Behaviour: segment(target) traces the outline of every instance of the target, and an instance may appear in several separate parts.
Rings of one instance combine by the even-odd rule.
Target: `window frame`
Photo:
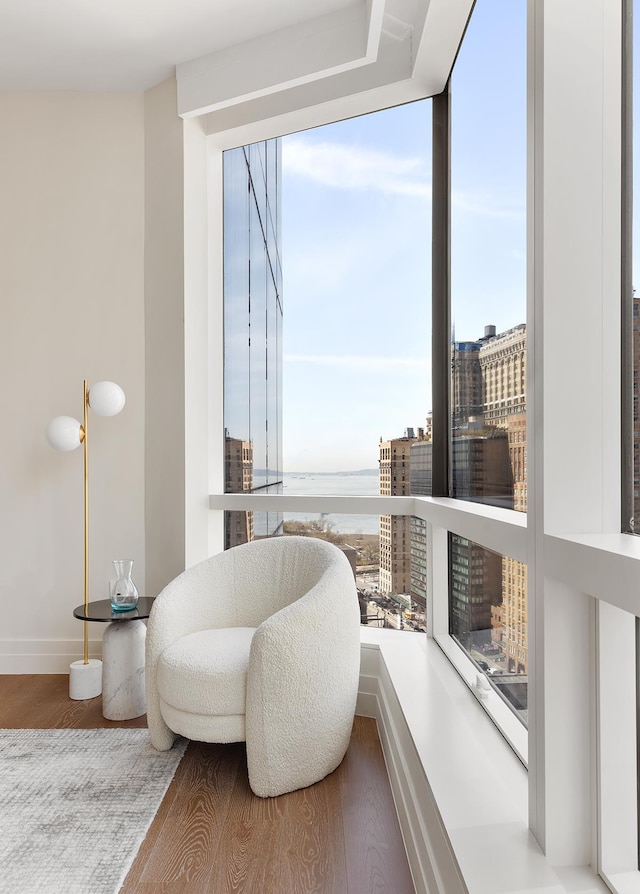
[[[526,519],[506,518],[491,508],[435,497],[278,497],[271,495],[225,495],[223,477],[221,248],[221,153],[225,149],[390,105],[388,91],[282,114],[216,134],[207,118],[185,120],[185,339],[190,348],[185,359],[186,480],[186,556],[188,565],[222,548],[222,510],[274,508],[304,511],[419,515],[436,531],[452,531],[529,564],[529,827],[552,865],[598,865],[602,873],[600,796],[607,783],[599,769],[598,710],[606,695],[598,670],[607,636],[599,636],[598,602],[609,603],[637,615],[640,541],[620,533],[621,426],[620,373],[620,314],[611,305],[610,294],[620,295],[621,219],[620,58],[621,6],[608,0],[597,0],[587,9],[575,0],[529,0],[529,236],[527,381],[529,506]],[[550,445],[567,437],[571,427],[562,415],[561,395],[553,393],[561,368],[582,369],[585,349],[600,379],[576,392],[575,411],[589,418],[594,452],[563,470]],[[435,560],[429,597],[432,613],[442,605],[442,563]],[[582,134],[575,169],[561,168],[574,133]],[[580,296],[569,343],[565,342],[563,314],[571,315],[574,290]],[[579,90],[586,102],[567,111],[561,100],[569,89]],[[575,667],[560,646],[571,639]],[[572,190],[589,182],[577,204]],[[567,682],[564,692],[551,684],[559,676]],[[561,235],[569,230],[574,236],[571,246]],[[626,870],[638,879],[637,863]]]
[[[432,128],[433,163],[432,192],[432,310],[433,475],[432,492],[434,497],[448,497],[453,493],[451,443],[452,389],[451,370],[452,295],[451,290],[451,230],[452,210],[451,132],[452,126],[451,80],[456,61],[444,91],[433,97]],[[428,566],[435,573],[431,588],[434,593],[447,592],[447,607],[443,606],[438,598],[434,598],[426,617],[432,616],[431,634],[506,738],[523,764],[527,766],[529,744],[528,731],[465,651],[450,634],[449,617],[449,564],[445,569],[439,567],[438,557],[448,556],[448,533],[458,534],[488,549],[494,549],[484,542],[485,532],[479,532],[479,537],[463,535],[452,527],[446,530],[430,525],[431,546]],[[505,520],[509,519],[518,527],[526,524],[526,513],[516,513],[512,510],[503,510]],[[517,556],[499,547],[493,551],[527,563],[521,550]],[[517,521],[511,514],[524,516],[524,522]],[[467,502],[456,498],[455,504]]]

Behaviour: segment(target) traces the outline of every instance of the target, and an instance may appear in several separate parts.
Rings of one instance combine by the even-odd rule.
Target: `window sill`
[[[638,576],[640,569],[640,537],[621,533],[583,533],[558,535],[547,534],[544,540],[545,574],[575,589],[612,604],[632,614],[638,614]],[[611,586],[611,580],[616,582],[615,588]]]
[[[549,864],[528,829],[528,773],[462,679],[457,674],[435,641],[417,633],[361,628],[363,679],[361,690],[371,686],[371,679],[377,671],[376,716],[417,892],[493,894],[497,891],[516,891],[520,894],[551,894],[608,892],[605,884],[588,868],[556,869]]]
[[[435,637],[436,642],[468,687],[475,698],[479,699],[484,711],[488,714],[526,768],[528,762],[528,730],[520,720],[492,686],[490,681],[474,664],[458,643],[449,635]],[[517,680],[515,676],[509,679]]]

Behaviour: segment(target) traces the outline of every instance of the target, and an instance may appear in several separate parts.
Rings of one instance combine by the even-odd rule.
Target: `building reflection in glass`
[[[281,140],[274,139],[224,152],[224,370],[225,492],[282,493],[282,318],[281,207]],[[233,512],[225,513],[225,549],[253,539],[281,533],[283,516],[279,513]]]
[[[485,327],[484,335],[475,342],[453,342],[452,349],[451,495],[457,498],[525,512],[527,507],[526,396],[526,326],[522,324],[499,334],[494,326]],[[451,532],[449,536],[449,615],[450,633],[492,679],[520,718],[526,723],[526,677],[528,669],[527,639],[527,570],[525,565],[509,557],[496,554]],[[510,674],[518,675],[518,683],[509,681]]]

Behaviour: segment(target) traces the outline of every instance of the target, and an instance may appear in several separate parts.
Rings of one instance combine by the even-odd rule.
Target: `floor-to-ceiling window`
[[[428,417],[422,438],[384,429],[378,433],[380,483],[401,484],[409,450],[410,497],[386,489],[383,516],[388,543],[395,533],[412,558],[411,586],[426,593],[428,632],[446,633],[441,648],[462,655],[468,684],[482,704],[498,698],[534,751],[529,766],[530,827],[560,865],[583,866],[592,859],[591,845],[598,840],[598,868],[614,891],[637,890],[637,833],[634,621],[637,614],[638,540],[620,535],[619,488],[619,212],[617,50],[620,40],[617,2],[584,4],[584,16],[570,2],[530,3],[531,43],[536,66],[529,85],[530,256],[529,315],[519,301],[524,293],[524,157],[498,129],[503,108],[507,127],[518,127],[524,145],[524,109],[509,106],[515,90],[524,93],[524,5],[477,1],[451,82],[451,320],[442,368],[450,386],[448,487],[429,497],[442,471]],[[390,523],[399,504],[415,517],[408,531]],[[490,82],[496,65],[518,61],[522,67]],[[367,495],[340,504],[361,515]],[[476,41],[476,61],[467,68],[468,82],[458,81]],[[318,510],[318,526],[329,524],[311,498],[308,511]],[[472,97],[457,118],[465,88]],[[509,179],[516,164],[523,176],[515,183]],[[512,288],[515,269],[520,269],[520,287]],[[483,803],[491,815],[491,794]],[[529,734],[518,720],[527,717]],[[471,88],[486,86],[486,96]]]
[[[431,102],[423,100],[224,153],[225,412],[226,492],[280,492],[284,495],[396,496],[409,494],[413,445],[429,445],[430,353]],[[264,525],[255,511],[227,512],[227,547],[274,532],[320,536],[343,547],[355,568],[363,621],[371,625],[408,630],[425,629],[425,537],[412,532],[411,518],[386,514],[287,512]]]
[[[451,175],[451,352],[449,493],[456,498],[523,512],[527,510],[526,321],[526,0],[505,4],[491,0],[477,0],[450,81]],[[526,566],[508,556],[502,556],[452,532],[450,539],[449,612],[450,633],[522,719],[526,720],[528,651]]]

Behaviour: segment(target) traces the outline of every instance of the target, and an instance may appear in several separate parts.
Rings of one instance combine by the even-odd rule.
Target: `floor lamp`
[[[89,389],[85,379],[83,385],[83,423],[72,417],[62,416],[54,418],[47,427],[46,436],[51,446],[61,451],[70,451],[82,445],[84,458],[84,605],[86,614],[89,601],[89,462],[88,413],[89,409],[102,416],[115,416],[124,408],[125,398],[123,390],[116,383],[105,381],[98,382]],[[74,662],[70,666],[70,676],[69,693],[71,698],[78,700],[92,698],[100,694],[102,690],[102,662],[97,659],[89,659],[88,636],[88,622],[84,620],[84,651],[83,660]]]

